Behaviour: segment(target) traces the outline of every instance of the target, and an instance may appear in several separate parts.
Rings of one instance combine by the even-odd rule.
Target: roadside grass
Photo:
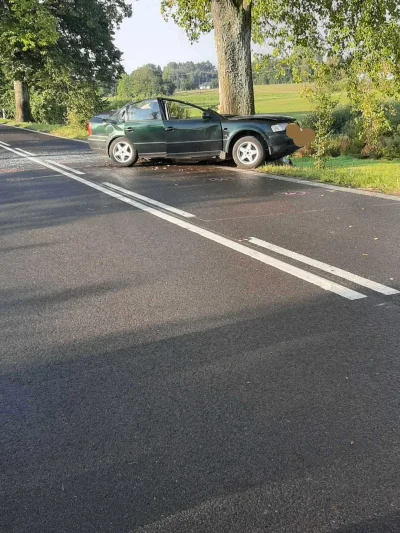
[[[254,86],[256,111],[257,113],[288,114],[301,121],[302,118],[313,111],[313,107],[310,102],[301,95],[302,88],[305,87],[301,84],[272,84],[270,85],[258,85]],[[213,90],[195,91],[190,91],[175,93],[176,98],[207,108],[217,106],[219,102],[219,94],[217,89]],[[339,99],[340,104],[346,104],[346,97],[344,93],[335,93],[335,97]]]
[[[0,119],[0,124],[14,126],[25,129],[29,129],[40,132],[46,133],[50,133],[54,135],[74,139],[82,140],[86,140],[88,136],[85,127],[75,126],[69,125],[51,124],[41,123],[19,122],[12,120]]]
[[[257,169],[261,172],[272,174],[295,177],[354,188],[367,189],[392,194],[400,194],[400,159],[388,160],[380,160],[358,159],[348,156],[341,156],[328,160],[326,168],[322,170],[318,170],[313,167],[313,162],[312,158],[292,158],[294,167],[266,165]]]

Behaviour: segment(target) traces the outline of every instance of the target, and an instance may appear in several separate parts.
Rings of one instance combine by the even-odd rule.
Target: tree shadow
[[[45,179],[36,179],[29,181],[17,181],[0,184],[0,230],[3,236],[18,231],[24,231],[61,226],[90,218],[129,211],[134,213],[135,211],[132,207],[110,198],[72,180],[65,180],[58,177],[49,177]]]
[[[198,525],[197,529],[184,528],[179,531],[285,531],[271,528],[274,523],[265,509],[276,508],[291,532],[306,531],[294,527],[301,508],[312,524],[319,523],[311,508],[315,502],[324,507],[353,496],[361,510],[369,501],[371,483],[377,482],[377,469],[386,471],[395,480],[399,471],[391,450],[397,435],[397,396],[391,394],[394,375],[398,375],[400,363],[396,360],[395,339],[389,336],[394,324],[386,317],[377,324],[378,340],[374,329],[365,339],[365,314],[362,309],[342,306],[341,313],[328,313],[325,300],[315,300],[274,311],[259,308],[249,313],[207,318],[198,322],[159,324],[145,330],[136,329],[88,339],[36,346],[29,344],[29,332],[20,339],[20,347],[29,346],[29,354],[18,355],[0,380],[3,397],[3,531],[14,532],[94,531],[127,532],[178,513]],[[223,520],[218,527],[192,512],[200,503],[239,494],[254,491],[241,511],[248,521],[235,529],[235,507],[226,509],[218,519]],[[380,373],[371,383],[371,371],[379,362]],[[389,503],[391,491],[388,485],[381,494]],[[261,499],[258,488],[269,487]],[[373,440],[377,423],[380,441]],[[178,531],[172,527],[153,531]],[[358,446],[349,444],[353,437]]]

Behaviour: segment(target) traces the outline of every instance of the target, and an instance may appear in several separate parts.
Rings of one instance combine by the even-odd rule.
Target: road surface
[[[146,164],[121,170],[88,150],[88,145],[0,125],[0,200],[1,502],[0,530],[6,533],[133,533],[329,533],[399,532],[400,526],[400,204],[399,198],[359,194],[234,170],[225,166]]]

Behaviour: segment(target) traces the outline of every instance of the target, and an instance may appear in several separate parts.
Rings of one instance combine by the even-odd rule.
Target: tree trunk
[[[220,113],[246,115],[254,113],[254,93],[252,75],[251,44],[251,32],[252,28],[251,19],[251,0],[211,0],[211,8],[218,61],[220,96]]]
[[[31,113],[29,95],[28,87],[26,81],[18,80],[14,80],[15,105],[16,113],[15,117],[17,121],[22,122],[28,122],[32,121],[32,117]]]

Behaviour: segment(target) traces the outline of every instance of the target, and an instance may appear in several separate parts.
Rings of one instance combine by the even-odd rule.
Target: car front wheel
[[[118,138],[112,142],[109,153],[112,160],[115,163],[119,166],[126,167],[132,166],[136,162],[138,158],[138,154],[136,148],[130,140],[126,138]]]
[[[252,136],[247,136],[239,139],[235,144],[233,148],[233,158],[237,166],[244,169],[252,169],[257,167],[265,161],[266,155],[266,151],[264,146],[260,140]]]

